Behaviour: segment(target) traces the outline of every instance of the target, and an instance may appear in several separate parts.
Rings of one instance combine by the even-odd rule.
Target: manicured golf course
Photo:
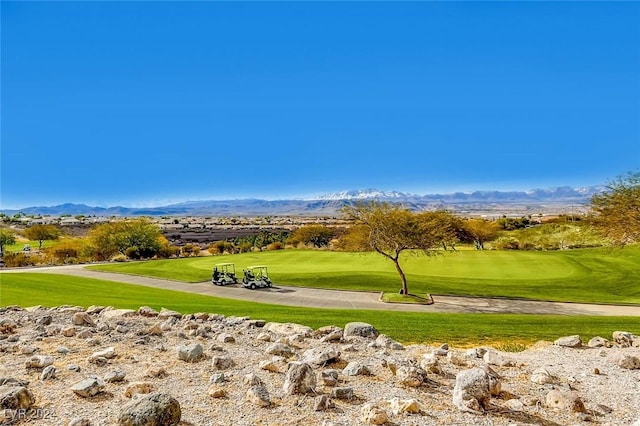
[[[144,304],[158,309],[164,307],[185,313],[206,312],[249,317],[271,321],[301,323],[315,328],[332,324],[342,326],[349,321],[364,321],[373,324],[382,332],[404,342],[447,342],[460,345],[497,344],[508,345],[516,343],[529,344],[539,340],[552,340],[563,335],[579,334],[587,338],[598,335],[609,337],[612,331],[619,330],[640,331],[640,317],[610,317],[496,314],[452,314],[301,308],[231,300],[80,277],[64,275],[25,272],[21,273],[0,274],[0,306],[17,305],[22,306],[99,305],[136,309]]]
[[[525,298],[523,299],[591,303],[640,304],[640,246],[636,245],[618,249],[605,248],[539,252],[531,251],[470,251],[444,252],[434,256],[429,256],[406,253],[402,261],[408,280],[410,292],[452,295]],[[239,275],[244,267],[256,264],[268,265],[273,282],[281,285],[356,290],[395,292],[400,288],[399,279],[392,263],[376,253],[353,253],[305,250],[284,250],[256,253],[96,265],[88,267],[98,270],[164,278],[186,282],[202,282],[210,279],[213,265],[220,262],[234,262]]]

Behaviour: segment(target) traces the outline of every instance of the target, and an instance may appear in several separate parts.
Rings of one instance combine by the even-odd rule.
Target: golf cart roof
[[[230,266],[235,264],[232,263],[219,263],[217,264],[213,265],[215,266]]]
[[[253,266],[247,266],[247,269],[266,268],[268,267],[264,265],[255,265]]]

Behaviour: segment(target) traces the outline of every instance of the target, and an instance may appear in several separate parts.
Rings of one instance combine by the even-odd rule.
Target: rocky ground
[[[522,353],[507,353],[484,347],[465,349],[423,345],[403,346],[364,323],[351,323],[342,328],[330,326],[315,330],[296,324],[266,323],[260,320],[203,313],[192,315],[143,307],[136,311],[96,307],[20,308],[0,308],[0,423],[7,424],[68,425],[301,425],[553,425],[588,424],[640,426],[640,338],[629,332],[614,332],[606,338],[567,336],[553,342],[540,342]]]

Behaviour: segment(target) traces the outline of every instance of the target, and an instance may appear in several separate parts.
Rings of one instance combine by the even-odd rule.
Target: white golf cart
[[[258,265],[260,266],[250,266],[243,270],[243,275],[242,285],[246,288],[253,290],[257,288],[261,288],[272,287],[272,283],[268,275],[268,271],[266,266]]]
[[[215,265],[214,266],[212,276],[212,283],[221,286],[239,283],[235,271],[235,265],[232,263],[220,263]]]

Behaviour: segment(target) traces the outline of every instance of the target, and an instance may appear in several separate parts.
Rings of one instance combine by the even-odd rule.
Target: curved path
[[[344,291],[297,287],[278,286],[253,291],[245,289],[240,285],[234,285],[222,287],[213,285],[209,282],[197,283],[186,283],[164,279],[96,271],[85,269],[83,265],[63,266],[2,270],[0,274],[26,272],[62,274],[106,280],[231,299],[291,306],[346,309],[361,309],[418,312],[483,313],[552,314],[569,315],[640,316],[640,306],[605,305],[595,304],[553,302],[512,299],[433,295],[434,305],[401,304],[397,303],[384,303],[380,301],[378,292]]]

